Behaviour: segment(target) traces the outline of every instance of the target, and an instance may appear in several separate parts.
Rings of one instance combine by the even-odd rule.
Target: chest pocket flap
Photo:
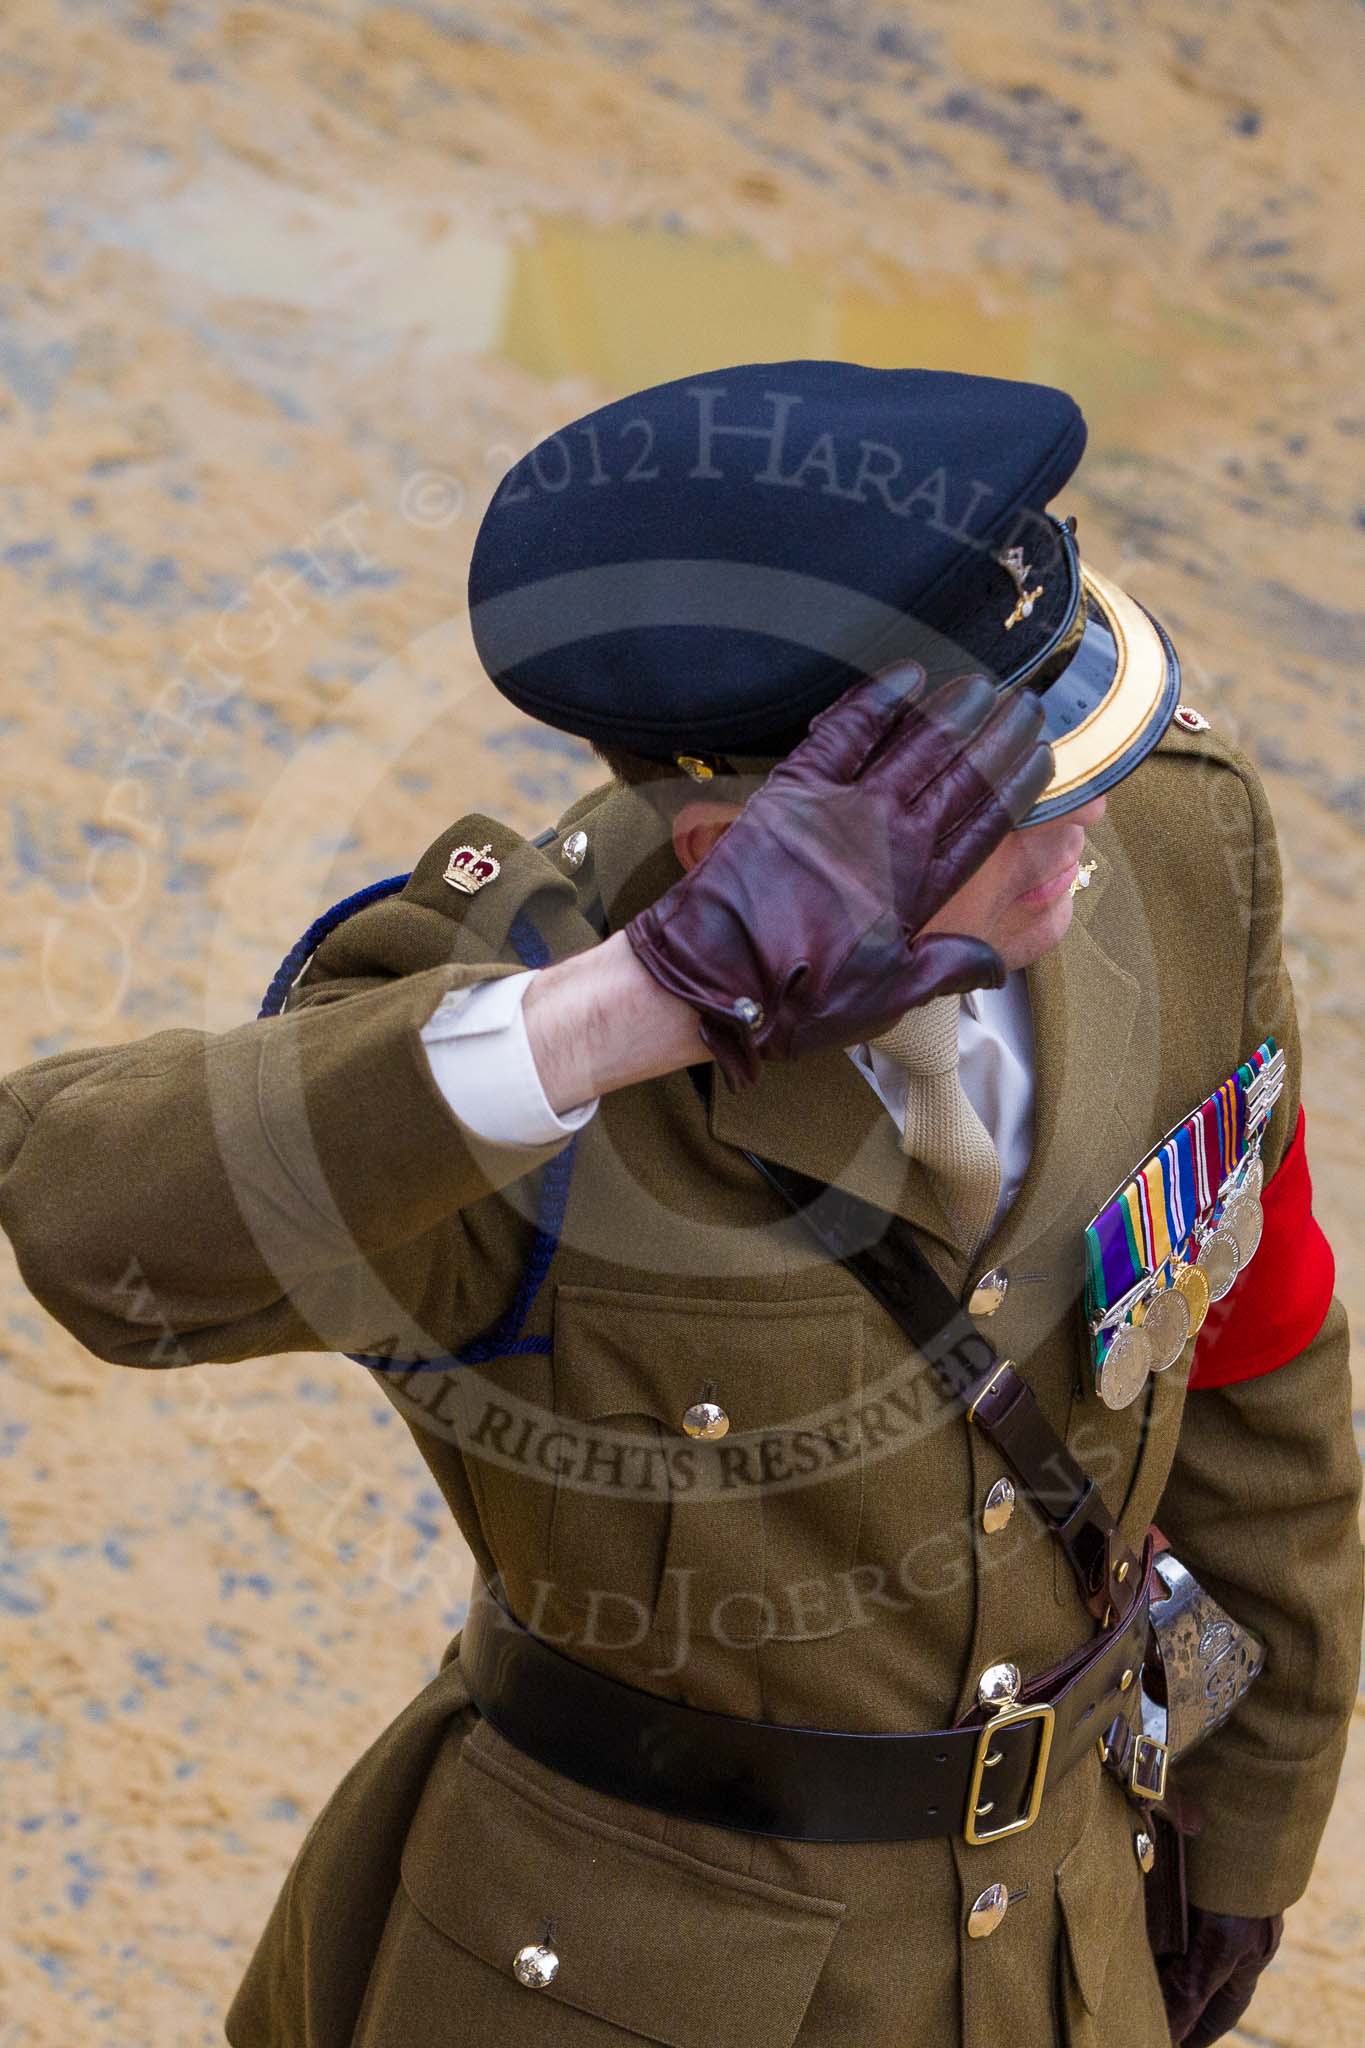
[[[826,1582],[856,1561],[864,1478],[858,1412],[863,1378],[863,1300],[856,1287],[780,1301],[634,1293],[583,1286],[562,1286],[556,1297],[553,1364],[555,1413],[571,1446],[556,1478],[550,1568],[560,1589],[612,1586],[660,1620],[686,1587],[691,1633],[713,1634],[730,1645],[835,1631],[809,1622],[811,1613],[843,1612],[840,1604],[795,1597],[795,1590]],[[728,1425],[720,1438],[697,1441],[683,1425],[687,1411],[705,1398],[723,1410]]]

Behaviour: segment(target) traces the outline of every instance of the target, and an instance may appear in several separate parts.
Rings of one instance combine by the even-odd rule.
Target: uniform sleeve
[[[517,971],[507,966],[450,964],[363,987],[324,979],[321,999],[221,1034],[172,1029],[125,1047],[57,1055],[11,1076],[0,1092],[0,1222],[12,1240],[24,1280],[41,1303],[92,1352],[119,1363],[154,1365],[264,1355],[286,1349],[336,1349],[406,1356],[438,1355],[493,1322],[511,1295],[533,1224],[524,1179],[564,1146],[564,1135],[539,1146],[490,1142],[462,1123],[439,1091],[420,1032],[450,990]]]
[[[1218,1332],[1219,1383],[1201,1385],[1198,1344],[1176,1457],[1156,1519],[1180,1557],[1214,1596],[1267,1643],[1266,1667],[1231,1718],[1178,1768],[1179,1783],[1204,1808],[1204,1830],[1188,1843],[1190,1900],[1207,1910],[1256,1915],[1282,1911],[1305,1891],[1336,1787],[1357,1685],[1362,1609],[1361,1550],[1358,1531],[1360,1464],[1354,1439],[1347,1323],[1340,1301],[1296,1285],[1307,1256],[1321,1264],[1311,1211],[1298,1195],[1293,1201],[1266,1202],[1267,1229],[1244,1283],[1261,1293],[1279,1270],[1286,1295],[1305,1304],[1279,1326],[1277,1359],[1266,1358],[1264,1318],[1243,1329],[1247,1376],[1237,1377],[1239,1286],[1234,1282]],[[1281,1166],[1298,1175],[1290,1144],[1300,1130],[1300,1044],[1292,991],[1282,955],[1280,870],[1272,820],[1258,779],[1246,768],[1250,812],[1244,900],[1251,904],[1242,1054],[1272,1035],[1286,1052],[1286,1085],[1272,1117],[1263,1154],[1269,1198]]]

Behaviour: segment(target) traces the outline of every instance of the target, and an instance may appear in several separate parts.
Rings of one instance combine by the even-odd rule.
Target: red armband
[[[1276,1171],[1262,1192],[1264,1227],[1260,1246],[1227,1295],[1211,1306],[1197,1341],[1188,1386],[1191,1391],[1220,1387],[1267,1374],[1296,1357],[1319,1332],[1332,1298],[1336,1268],[1331,1247],[1312,1213],[1312,1190],[1304,1141],[1304,1115],[1301,1107],[1296,1131]]]

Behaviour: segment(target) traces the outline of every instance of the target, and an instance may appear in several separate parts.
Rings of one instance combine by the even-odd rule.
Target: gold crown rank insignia
[[[463,893],[472,895],[498,876],[501,864],[491,856],[491,846],[486,844],[480,850],[468,845],[454,849],[449,858],[443,878],[447,885]]]

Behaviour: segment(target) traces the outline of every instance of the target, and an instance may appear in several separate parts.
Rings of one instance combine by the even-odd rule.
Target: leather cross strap
[[[1140,1562],[1123,1537],[1092,1476],[1079,1465],[1011,1361],[1001,1358],[931,1265],[906,1221],[852,1194],[741,1147],[758,1173],[782,1198],[827,1253],[844,1265],[900,1326],[927,1363],[947,1397],[997,1449],[1068,1558],[1086,1607],[1101,1625],[1123,1611],[1142,1575]],[[687,1070],[704,1104],[710,1105],[711,1067],[693,1066]]]

